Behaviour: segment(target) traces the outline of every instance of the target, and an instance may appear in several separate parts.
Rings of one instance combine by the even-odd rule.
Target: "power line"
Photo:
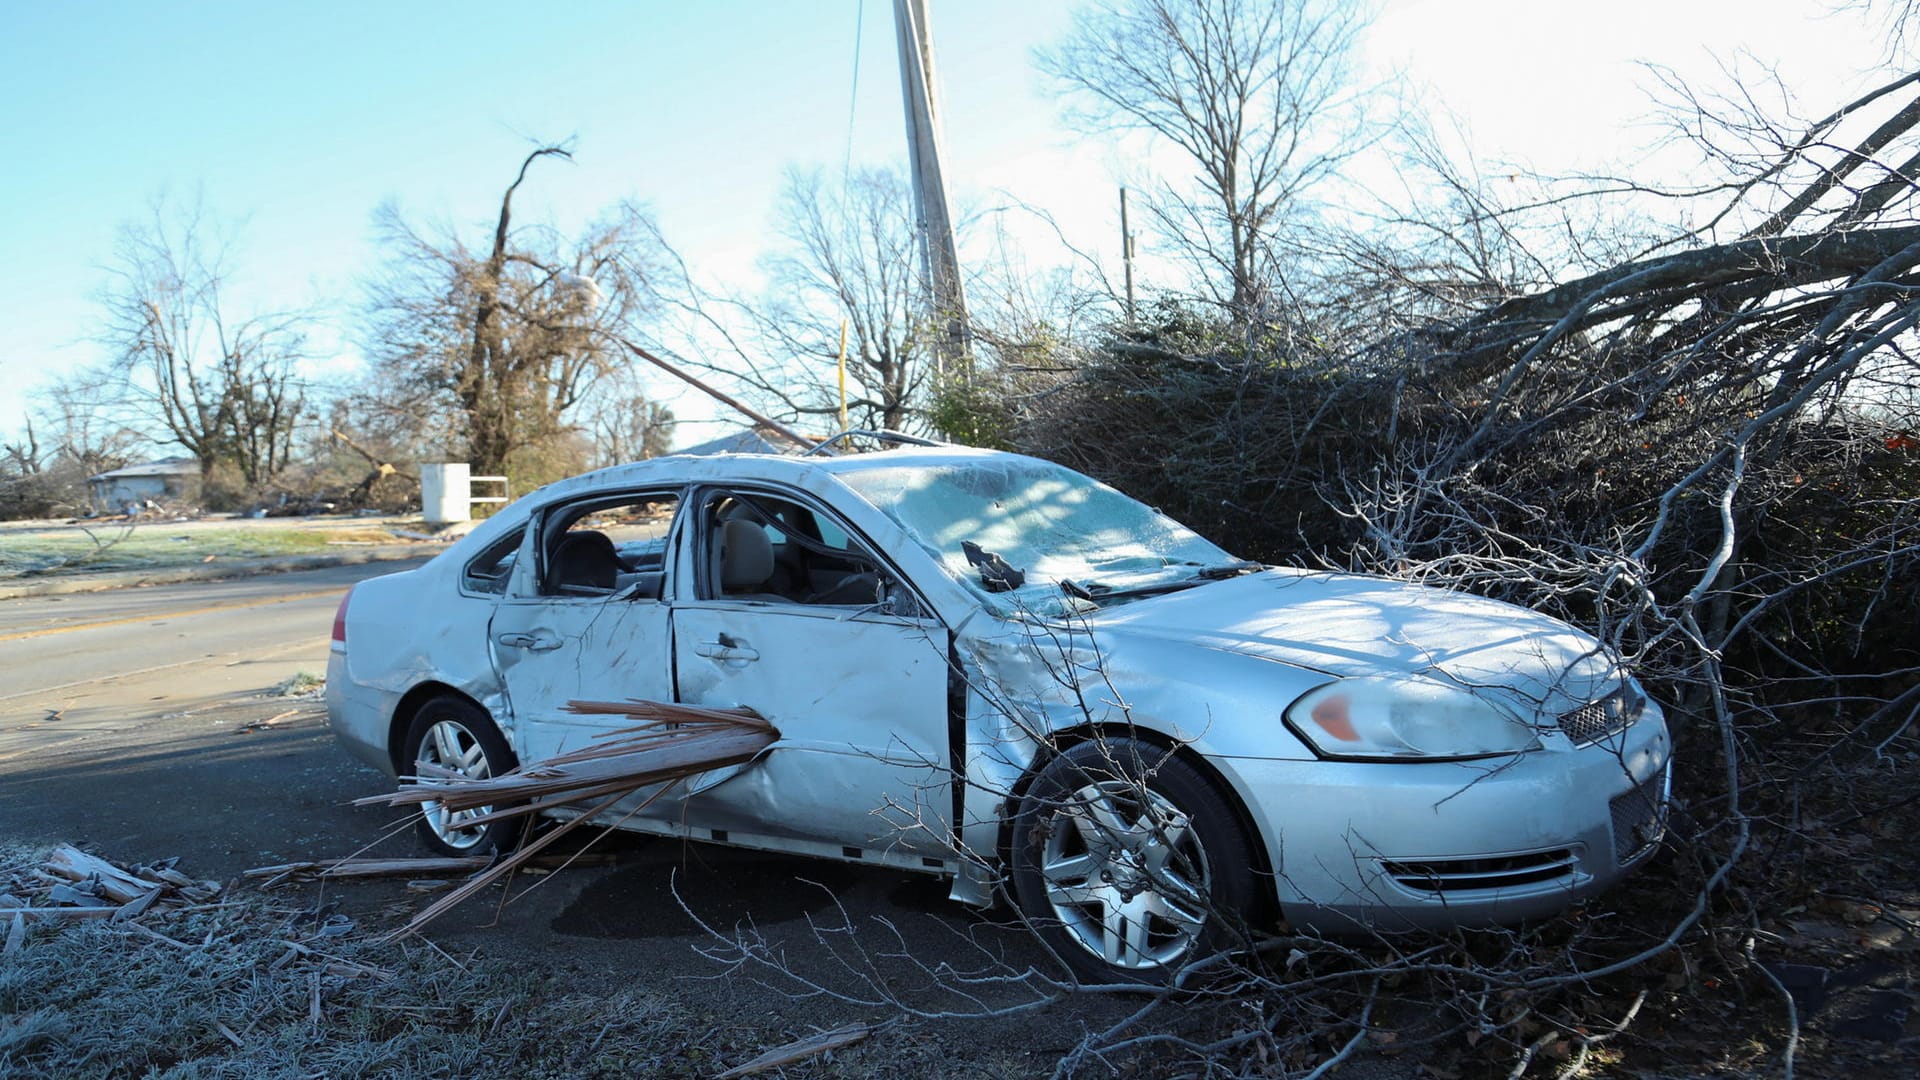
[[[857,108],[861,50],[864,21],[864,0],[859,0],[856,19],[856,32],[853,55],[853,66],[848,117],[845,156],[843,166],[843,188],[850,180],[851,157]]]

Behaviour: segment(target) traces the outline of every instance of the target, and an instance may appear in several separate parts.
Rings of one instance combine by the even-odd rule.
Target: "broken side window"
[[[550,510],[544,532],[540,594],[554,597],[659,599],[665,595],[667,546],[679,497],[676,493],[647,493],[584,501]]]
[[[504,593],[525,531],[524,527],[513,530],[496,541],[468,562],[463,571],[461,582],[463,590],[474,593],[498,595]]]

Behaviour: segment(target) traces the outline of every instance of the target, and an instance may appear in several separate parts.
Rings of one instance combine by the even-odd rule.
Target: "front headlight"
[[[1311,691],[1292,704],[1284,715],[1289,725],[1318,751],[1330,757],[1404,760],[1437,757],[1469,757],[1513,753],[1537,746],[1536,731],[1467,691],[1426,678],[1411,676],[1399,679],[1357,678],[1338,681]]]

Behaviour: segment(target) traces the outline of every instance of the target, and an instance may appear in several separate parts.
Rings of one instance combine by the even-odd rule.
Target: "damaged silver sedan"
[[[1602,889],[1651,852],[1662,835],[1670,748],[1662,711],[1598,641],[1547,616],[1486,599],[1379,578],[1268,567],[1240,561],[1158,512],[1068,469],[1023,456],[942,446],[833,457],[670,457],[596,472],[553,485],[515,503],[424,567],[356,586],[337,617],[327,685],[330,723],[347,748],[391,775],[489,775],[582,747],[620,719],[568,711],[570,701],[623,699],[751,708],[777,726],[781,738],[760,757],[638,795],[606,816],[622,828],[945,876],[955,900],[983,906],[1006,894],[1060,958],[1094,979],[1159,980],[1247,924],[1339,932],[1501,924],[1554,913]],[[475,853],[501,842],[500,822],[429,810],[421,830],[440,852]]]

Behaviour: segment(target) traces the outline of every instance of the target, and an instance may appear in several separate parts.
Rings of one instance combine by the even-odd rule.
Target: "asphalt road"
[[[0,763],[22,753],[47,753],[103,734],[153,722],[155,715],[189,711],[242,694],[261,692],[300,672],[324,676],[332,612],[346,589],[357,581],[419,563],[370,564],[240,579],[0,601]]]
[[[352,808],[351,798],[386,790],[390,782],[334,745],[318,698],[274,696],[269,690],[295,672],[323,673],[331,615],[348,582],[397,569],[390,563],[213,583],[0,601],[0,843],[39,845],[70,840],[126,863],[177,857],[188,874],[233,880],[247,867],[368,852],[395,857],[424,854],[396,811]],[[896,1017],[889,994],[934,1013],[1029,1001],[1034,993],[1013,976],[1043,961],[1027,935],[946,900],[944,883],[930,876],[610,834],[593,851],[613,861],[516,882],[508,905],[498,891],[471,901],[428,929],[428,938],[449,954],[506,952],[573,992],[607,992],[642,981],[734,1020],[763,1017],[771,1030]],[[964,1058],[991,1057],[990,1072],[1025,1073],[1021,1061],[1044,1067],[1087,1026],[1118,1018],[1138,1004],[1124,999],[1085,999],[992,1020],[947,1020],[926,1033]],[[273,899],[305,909],[333,903],[369,930],[391,929],[429,900],[398,882],[280,887]],[[761,944],[802,978],[739,961],[742,940]],[[939,981],[959,985],[965,972],[968,997],[940,988]]]

